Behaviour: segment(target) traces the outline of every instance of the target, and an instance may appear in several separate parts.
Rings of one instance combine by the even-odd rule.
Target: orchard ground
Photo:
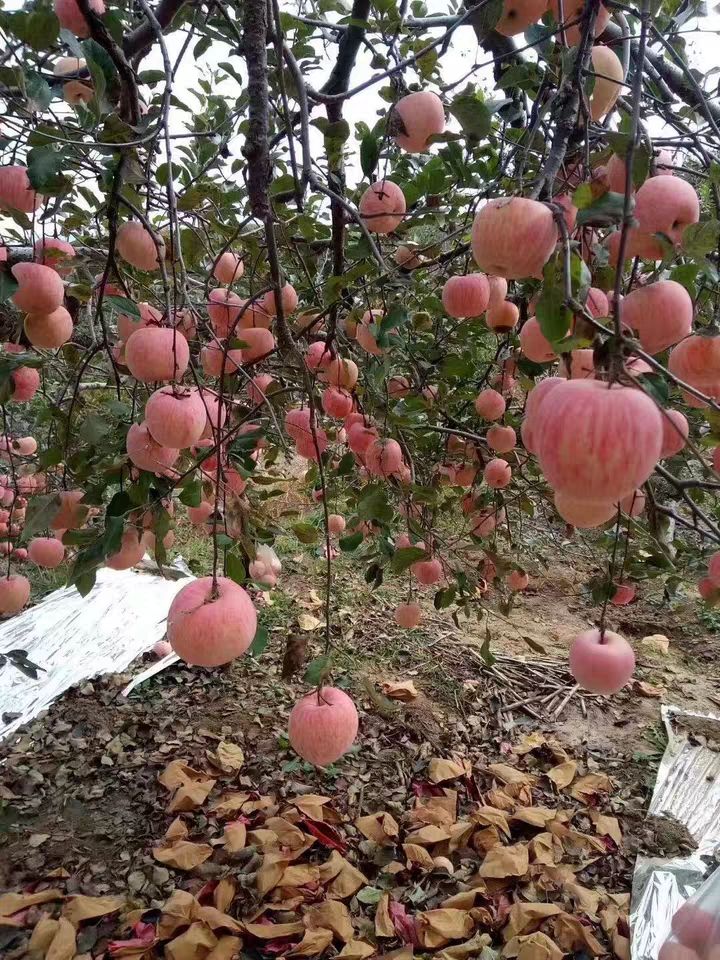
[[[303,762],[288,748],[287,713],[305,688],[304,669],[323,652],[323,600],[325,561],[319,549],[303,552],[290,529],[278,544],[285,568],[279,586],[259,602],[260,622],[268,629],[268,646],[257,659],[246,655],[215,671],[177,665],[143,683],[126,701],[118,692],[153,656],[141,657],[125,674],[98,678],[71,690],[42,715],[3,743],[0,821],[1,885],[15,888],[61,867],[71,872],[83,892],[147,888],[158,897],[177,882],[154,863],[148,850],[166,828],[165,793],[156,778],[170,760],[181,758],[197,768],[222,739],[241,745],[246,759],[237,781],[241,788],[283,796],[310,791],[331,796],[338,807],[352,816],[380,809],[406,809],[412,779],[431,756],[463,755],[477,764],[506,760],[514,743],[534,730],[555,738],[589,771],[600,770],[618,781],[611,808],[622,824],[626,840],[611,870],[613,889],[628,891],[635,854],[640,846],[660,855],[667,846],[668,838],[647,833],[644,816],[664,742],[659,710],[662,702],[715,712],[720,708],[720,678],[710,666],[716,654],[717,617],[691,597],[664,603],[658,579],[640,584],[638,600],[624,608],[612,608],[608,624],[632,641],[639,660],[635,684],[612,698],[571,699],[557,721],[547,714],[538,720],[519,708],[502,715],[493,678],[484,668],[486,625],[490,632],[492,655],[535,659],[548,657],[566,661],[569,640],[594,621],[597,611],[587,584],[601,572],[602,553],[593,553],[593,536],[576,534],[564,547],[571,564],[552,561],[566,529],[558,522],[534,532],[538,571],[507,615],[497,610],[478,624],[461,620],[459,630],[447,612],[433,609],[431,588],[424,595],[421,627],[410,632],[396,627],[391,612],[402,596],[397,580],[371,590],[350,554],[335,559],[334,682],[350,691],[361,712],[360,736],[351,753],[323,772]],[[212,543],[181,520],[175,548],[198,574],[207,569]],[[317,511],[317,505],[290,490],[275,502],[274,511]],[[386,698],[381,691],[386,681],[412,681],[418,695],[406,702]],[[34,598],[58,585],[62,575],[46,571],[34,578]],[[641,639],[654,634],[664,634],[671,642],[666,656],[652,651]],[[534,690],[506,691],[505,704],[533,695]],[[282,680],[283,659],[294,659],[294,677]]]

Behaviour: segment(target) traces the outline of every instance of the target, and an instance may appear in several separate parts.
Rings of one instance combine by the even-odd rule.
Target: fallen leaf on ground
[[[562,913],[562,907],[556,904],[548,903],[539,903],[517,902],[510,908],[507,925],[503,933],[507,940],[523,934],[529,926],[537,924]]]
[[[395,844],[399,836],[399,825],[393,816],[385,811],[361,817],[355,821],[355,825],[365,837],[382,846],[391,846]]]
[[[242,925],[237,921],[225,913],[213,906],[205,905],[198,908],[194,913],[194,919],[200,920],[213,931],[220,930],[226,930],[232,933],[240,933],[242,929]]]
[[[564,952],[545,934],[539,931],[528,935],[515,937],[506,944],[502,951],[502,956],[508,958],[517,958],[517,960],[561,960]]]
[[[469,912],[464,910],[449,908],[439,908],[418,914],[419,935],[422,946],[432,949],[443,946],[449,941],[467,938],[473,931],[475,924]]]
[[[219,938],[217,943],[206,957],[205,960],[230,960],[240,954],[242,943],[241,937],[227,935]]]
[[[247,828],[245,823],[240,820],[225,824],[224,831],[225,849],[229,852],[236,852],[242,849],[246,846],[247,838]]]
[[[331,930],[325,929],[307,929],[301,941],[284,955],[287,957],[318,957],[325,952],[332,942],[333,938],[333,934]]]
[[[262,897],[279,884],[285,871],[289,864],[289,859],[279,851],[270,851],[264,855],[263,861],[257,872],[256,879],[256,886],[258,895]]]
[[[303,613],[298,616],[297,621],[299,628],[304,631],[309,632],[315,630],[321,625],[321,621],[313,615],[308,613]]]
[[[592,774],[588,774],[575,781],[569,794],[575,799],[586,804],[590,804],[594,803],[599,795],[604,794],[609,794],[612,790],[612,780],[605,774]]]
[[[50,834],[35,833],[29,837],[27,842],[29,847],[35,849],[39,847],[43,844],[50,838]]]
[[[236,883],[232,877],[224,877],[219,882],[213,893],[213,901],[216,908],[222,912],[226,912],[233,900],[236,892]]]
[[[193,811],[202,806],[215,785],[216,781],[212,779],[206,779],[201,781],[190,781],[178,787],[174,793],[166,809],[169,813]]]
[[[266,940],[272,940],[295,936],[304,933],[306,928],[300,920],[296,922],[280,923],[245,923],[244,926],[246,932],[251,936],[257,939]]]
[[[218,941],[213,932],[202,923],[198,922],[193,924],[177,937],[166,944],[164,949],[166,960],[205,960],[209,952],[216,946]]]
[[[212,762],[226,772],[235,772],[240,770],[243,766],[245,762],[244,752],[240,746],[223,740],[218,746],[215,752],[212,756]]]
[[[632,691],[644,697],[659,699],[663,697],[664,689],[644,681],[635,679],[632,684]]]
[[[35,893],[14,893],[12,892],[0,895],[0,916],[6,917],[31,906],[40,904],[64,898],[62,892],[57,889],[53,888]]]
[[[590,811],[590,817],[598,834],[610,836],[617,845],[621,846],[623,841],[622,832],[617,818],[599,813],[595,811]]]
[[[187,826],[181,818],[177,817],[172,822],[164,835],[166,840],[170,841],[175,840],[186,839],[189,834]]]
[[[345,944],[338,956],[346,958],[346,960],[365,960],[373,955],[377,952],[376,947],[364,941],[356,940],[352,940]]]
[[[125,903],[125,897],[118,896],[95,897],[80,895],[68,897],[63,907],[61,915],[76,927],[82,921],[111,914],[121,909]]]
[[[310,794],[292,799],[291,803],[295,807],[309,819],[321,822],[340,822],[340,818],[335,813],[331,806],[331,798],[322,795]]]
[[[454,780],[472,774],[472,768],[468,761],[464,759],[459,760],[439,758],[432,758],[428,765],[427,776],[431,783],[436,784]]]
[[[522,843],[505,847],[500,846],[492,849],[488,852],[478,872],[480,877],[488,878],[505,879],[511,877],[523,877],[527,874],[529,866],[529,857],[527,845]]]
[[[471,939],[459,944],[447,947],[435,955],[435,960],[466,960],[471,957],[478,957],[482,955],[483,950],[491,944],[491,937],[485,933],[476,933]]]
[[[61,917],[58,922],[58,926],[45,956],[45,960],[71,960],[75,957],[76,951],[76,931],[74,926],[66,918]]]
[[[382,896],[377,905],[375,916],[375,934],[377,937],[394,938],[396,935],[395,927],[392,921],[389,910],[390,900],[390,894],[386,892]]]
[[[207,780],[207,774],[190,767],[185,761],[179,760],[172,760],[158,777],[159,782],[169,790],[173,791],[184,784],[190,782]]]
[[[519,743],[513,747],[513,751],[517,756],[522,756],[546,744],[546,737],[539,731],[535,731],[523,737]]]
[[[555,863],[553,835],[548,832],[544,832],[534,837],[529,843],[529,850],[531,863],[550,865]]]
[[[416,844],[410,843],[404,843],[402,847],[407,860],[408,870],[414,867],[427,871],[431,871],[436,867],[433,859],[425,848]]]
[[[571,784],[575,777],[577,772],[577,763],[572,760],[568,760],[559,764],[547,771],[546,776],[561,790],[565,788]]]
[[[502,763],[489,764],[487,769],[490,774],[497,779],[506,784],[517,784],[523,786],[531,786],[536,783],[537,778],[527,772],[519,770],[515,767]]]
[[[432,845],[449,839],[452,835],[452,829],[429,824],[407,834],[407,841],[419,845]]]
[[[510,818],[510,820],[523,822],[531,826],[545,828],[548,823],[557,818],[557,810],[541,807],[518,807]]]
[[[350,913],[346,905],[338,901],[329,900],[310,908],[304,916],[304,921],[309,928],[325,928],[331,931],[346,944],[354,939],[354,931]]]
[[[494,807],[486,806],[482,806],[471,812],[471,820],[474,822],[484,826],[495,826],[504,834],[509,838],[511,834],[509,823],[505,812]]]
[[[550,920],[550,924],[554,938],[561,949],[567,953],[573,953],[584,950],[594,956],[599,956],[606,952],[588,927],[581,923],[578,918],[564,912]]]
[[[383,681],[381,684],[381,689],[384,694],[391,699],[407,702],[412,700],[418,697],[418,692],[412,680],[406,681]]]
[[[211,857],[214,849],[207,844],[202,844],[182,840],[173,842],[170,846],[153,848],[153,857],[160,862],[181,870],[189,870],[193,869]]]
[[[36,924],[34,928],[28,944],[28,954],[38,954],[44,956],[57,931],[59,924],[58,920],[52,918],[46,915],[44,915]]]
[[[640,647],[644,650],[651,653],[656,653],[662,655],[667,655],[670,647],[670,642],[669,638],[661,634],[655,634],[644,637],[640,641]]]

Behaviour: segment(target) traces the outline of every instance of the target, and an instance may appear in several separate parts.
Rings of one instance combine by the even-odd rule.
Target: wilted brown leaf
[[[308,909],[304,917],[304,922],[310,928],[325,928],[333,932],[337,938],[346,943],[354,940],[354,932],[350,913],[346,905],[336,900],[329,900]]]
[[[505,847],[499,846],[488,851],[479,871],[479,877],[505,879],[509,877],[524,877],[527,873],[529,866],[529,857],[527,845],[521,843]]]
[[[577,772],[577,763],[572,760],[568,760],[559,764],[547,771],[546,776],[561,790],[565,788],[571,784],[575,777]]]
[[[345,944],[339,955],[347,960],[366,960],[377,952],[376,947],[363,941],[357,940],[352,940]]]
[[[240,770],[244,766],[245,760],[244,752],[240,746],[226,741],[221,741],[218,746],[212,757],[212,762],[225,772],[235,772]]]
[[[331,798],[322,795],[309,794],[291,799],[291,803],[295,807],[303,814],[312,820],[323,822],[339,822],[340,819],[330,805],[331,803]]]
[[[594,921],[598,920],[597,912],[601,901],[601,894],[594,890],[587,888],[576,882],[572,881],[564,884],[564,891],[568,895],[575,905],[577,910],[585,915],[590,919]]]
[[[279,851],[270,851],[265,854],[263,861],[257,872],[256,881],[256,887],[258,895],[262,897],[279,884],[285,871],[289,864],[289,859]]]
[[[615,930],[612,935],[612,943],[613,953],[617,960],[630,960],[631,956],[630,945],[630,940],[619,932],[620,931]]]
[[[504,811],[513,811],[516,805],[515,801],[503,789],[491,789],[485,794],[485,798],[488,805]]]
[[[169,826],[164,836],[166,840],[171,841],[173,840],[186,839],[189,834],[188,828],[182,819],[178,817],[176,817]]]
[[[319,866],[302,863],[288,866],[284,871],[278,886],[284,887],[302,887],[319,883],[320,873]]]
[[[539,731],[535,731],[523,737],[519,743],[513,748],[513,752],[518,756],[522,756],[546,744],[546,737]]]
[[[332,931],[325,929],[308,929],[300,942],[284,955],[288,957],[318,957],[325,952],[332,942],[333,938]]]
[[[265,828],[272,831],[276,834],[279,845],[292,851],[302,849],[306,847],[308,838],[305,833],[294,824],[283,817],[268,817],[265,822]]]
[[[519,821],[535,827],[545,828],[548,823],[557,817],[557,811],[552,809],[541,807],[518,807],[510,819],[514,821]]]
[[[509,838],[511,834],[507,816],[504,811],[490,806],[480,806],[471,813],[470,817],[472,822],[485,826],[494,826],[507,837]]]
[[[229,852],[236,852],[242,849],[246,846],[247,838],[247,829],[246,824],[241,821],[235,821],[225,824],[224,831],[225,849]]]
[[[173,791],[184,784],[189,782],[206,780],[207,776],[205,773],[192,768],[184,760],[172,760],[158,778],[159,782],[168,790]]]
[[[442,946],[452,940],[460,940],[469,937],[474,928],[474,922],[469,912],[464,910],[449,908],[440,908],[426,911],[417,915],[419,937],[422,945],[427,948],[432,949]]]
[[[617,818],[599,813],[593,810],[589,811],[590,818],[594,825],[599,836],[609,835],[617,845],[621,846],[623,841],[622,832]]]
[[[56,900],[63,899],[62,891],[52,888],[34,893],[14,893],[12,892],[0,895],[0,916],[5,917],[10,916],[15,913],[28,907]]]
[[[383,693],[391,699],[407,702],[418,698],[418,692],[412,680],[406,681],[383,681],[380,686]]]
[[[217,945],[217,939],[211,930],[202,923],[198,922],[193,924],[185,931],[165,945],[165,957],[169,960],[204,960],[212,949]]]
[[[452,828],[438,826],[429,824],[407,834],[407,842],[425,846],[432,845],[449,839],[452,835]]]
[[[392,938],[396,938],[396,931],[389,912],[390,894],[386,892],[382,896],[377,905],[375,916],[375,933],[377,937]]]
[[[632,691],[644,697],[648,698],[661,699],[665,689],[641,680],[635,679],[632,684]]]
[[[214,849],[207,844],[202,844],[182,840],[173,842],[170,846],[153,848],[153,857],[160,862],[181,870],[189,870],[193,869],[211,857]]]
[[[503,949],[502,956],[519,960],[561,960],[563,952],[547,935],[541,932],[535,932],[528,935],[515,937],[508,942]]]
[[[242,941],[240,937],[227,935],[219,938],[217,943],[206,957],[205,960],[231,960],[240,954],[242,945]]]
[[[365,837],[382,846],[392,846],[397,842],[399,835],[399,825],[393,816],[386,812],[380,812],[360,817],[355,821],[355,825]]]
[[[297,617],[297,622],[300,629],[306,632],[311,632],[321,626],[321,620],[309,613],[302,613]]]
[[[564,912],[552,918],[550,922],[554,938],[561,949],[568,954],[583,950],[594,956],[599,956],[606,952],[589,928],[580,922],[578,918]]]
[[[305,932],[305,925],[300,921],[295,922],[281,923],[245,923],[244,926],[247,933],[254,938],[264,940],[272,940],[294,936]]]
[[[45,956],[45,960],[71,960],[75,957],[76,951],[76,931],[74,926],[65,917],[60,917],[56,931]]]
[[[472,771],[472,767],[468,760],[462,759],[455,759],[433,758],[429,761],[427,775],[431,783],[438,784],[471,775]]]
[[[471,957],[479,957],[485,948],[490,946],[492,941],[490,936],[485,933],[476,933],[471,939],[459,944],[448,947],[435,954],[435,960],[466,960]]]
[[[428,871],[432,871],[435,866],[433,859],[424,847],[411,843],[404,843],[402,847],[407,860],[408,869],[413,867]]]
[[[554,848],[554,842],[552,834],[548,832],[544,832],[534,837],[529,843],[529,849],[530,859],[532,863],[551,865],[555,864]]]
[[[232,877],[224,877],[219,882],[213,893],[213,901],[216,908],[222,912],[226,912],[235,897],[236,889],[236,883]]]
[[[508,917],[507,924],[503,933],[507,940],[525,933],[529,927],[538,925],[548,919],[562,913],[562,907],[556,904],[545,903],[516,902],[510,910]]]
[[[37,922],[34,928],[28,944],[28,953],[31,955],[35,954],[44,956],[58,929],[59,924],[58,920],[52,918],[47,915],[43,915],[41,919]]]
[[[208,779],[201,781],[191,781],[178,787],[166,808],[168,813],[181,812],[186,812],[198,809],[204,803],[215,784],[216,780]]]
[[[571,796],[575,799],[583,803],[590,804],[594,802],[598,795],[609,794],[613,788],[612,780],[605,774],[598,774],[594,773],[583,776],[574,783],[570,792]]]
[[[536,777],[524,771],[519,770],[515,767],[502,763],[489,764],[487,770],[493,777],[505,784],[516,784],[522,786],[533,786],[537,781]]]
[[[83,921],[113,913],[121,909],[125,903],[125,898],[121,896],[96,897],[76,895],[68,898],[63,906],[62,915],[76,927]]]

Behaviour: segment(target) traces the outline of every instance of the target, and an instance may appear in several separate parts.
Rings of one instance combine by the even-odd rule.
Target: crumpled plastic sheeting
[[[139,567],[127,571],[99,570],[95,587],[84,599],[74,586],[60,589],[50,594],[39,603],[0,625],[0,652],[22,648],[32,662],[43,669],[37,680],[30,679],[8,663],[0,670],[0,713],[20,715],[6,724],[0,719],[0,741],[36,716],[68,688],[90,677],[124,670],[133,660],[165,635],[165,618],[172,599],[192,575],[183,558],[178,558],[160,574],[155,563],[146,557]]]
[[[631,935],[631,953],[633,960],[657,960],[660,948],[671,934],[671,919],[683,903],[697,891],[707,877],[710,868],[703,856],[710,857],[720,844],[720,752],[690,741],[682,726],[682,717],[697,717],[716,723],[720,742],[720,718],[664,705],[662,715],[669,741],[660,765],[649,812],[657,816],[670,815],[686,826],[699,846],[690,856],[670,859],[638,857],[633,878],[633,906],[630,917]]]

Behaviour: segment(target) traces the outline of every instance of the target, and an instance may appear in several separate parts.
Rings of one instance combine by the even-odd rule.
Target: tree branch
[[[268,144],[269,118],[269,96],[267,70],[267,5],[265,0],[246,0],[244,8],[243,31],[244,52],[248,71],[248,98],[249,102],[248,129],[242,152],[247,162],[248,191],[251,213],[259,219],[265,220],[270,213],[268,188],[271,178],[271,169]]]
[[[148,52],[155,38],[153,24],[146,20],[126,36],[123,42],[123,49],[127,59],[141,58]],[[155,11],[155,17],[164,32],[171,25],[174,18],[187,0],[161,0]]]

